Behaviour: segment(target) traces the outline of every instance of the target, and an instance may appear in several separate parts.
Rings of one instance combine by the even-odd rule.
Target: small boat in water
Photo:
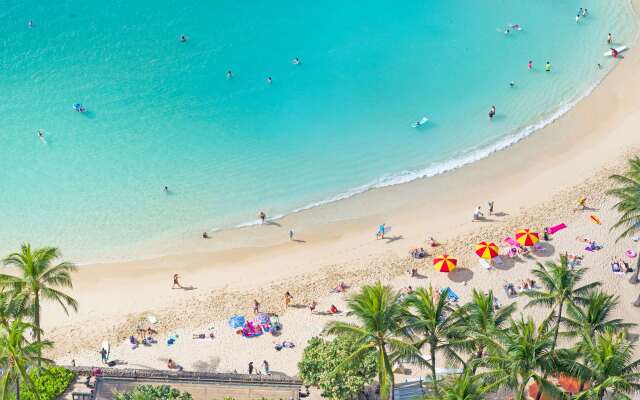
[[[86,109],[81,103],[76,103],[72,106],[74,110],[74,111],[83,113],[84,111],[85,113]]]

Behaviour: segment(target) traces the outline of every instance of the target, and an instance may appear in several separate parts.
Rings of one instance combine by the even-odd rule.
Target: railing
[[[220,373],[185,371],[168,371],[148,369],[126,369],[100,368],[100,377],[114,379],[130,379],[134,380],[138,379],[147,380],[192,382],[230,384],[277,386],[293,386],[298,387],[302,385],[302,381],[296,378],[280,375],[263,375],[228,373]],[[91,375],[94,368],[90,367],[65,367],[79,375]]]

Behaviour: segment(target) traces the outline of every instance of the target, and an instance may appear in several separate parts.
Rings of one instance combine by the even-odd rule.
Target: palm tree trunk
[[[40,317],[39,290],[34,293],[34,325],[36,330],[35,334],[37,343],[41,343]],[[40,351],[37,364],[39,369],[41,366],[41,357],[42,355]]]
[[[435,394],[439,396],[439,390],[437,382],[437,376],[435,362],[435,347],[434,345],[430,345],[431,370],[432,378],[432,382]]]
[[[380,386],[380,399],[383,400],[393,399],[393,372],[390,367],[389,362],[384,343],[378,345],[379,356],[378,361],[378,378]]]
[[[551,348],[551,353],[554,353],[559,333],[559,329],[562,317],[563,310],[563,306],[564,302],[562,301],[559,305],[554,334],[554,339]],[[535,400],[540,400],[542,396],[543,392],[542,385],[538,385],[537,392]],[[549,373],[545,371],[543,379],[546,379]]]
[[[640,281],[638,280],[640,265],[640,257],[637,258],[637,259],[635,271],[634,272],[630,278],[629,281],[631,284],[636,284]]]
[[[554,353],[559,333],[559,329],[562,317],[563,312],[563,308],[564,302],[561,302],[559,305],[558,314],[555,327],[554,338],[551,349],[551,353]]]

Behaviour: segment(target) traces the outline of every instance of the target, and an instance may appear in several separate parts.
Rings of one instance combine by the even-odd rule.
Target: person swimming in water
[[[233,77],[233,72],[230,70],[228,70],[226,75],[227,79],[232,79]]]
[[[292,64],[295,65],[300,65],[301,63],[300,59],[297,57],[296,57],[292,60]]]
[[[509,35],[510,33],[511,32],[509,27],[507,27],[504,32],[505,35]]]
[[[187,42],[187,37],[185,35],[181,35],[180,37],[180,41],[183,43]]]
[[[613,37],[611,33],[608,33],[607,44],[611,45],[613,42]]]
[[[528,70],[531,71],[533,67],[533,63],[532,60],[529,60],[528,65]]]
[[[33,26],[33,22],[34,21],[30,20],[28,22],[28,28],[32,28]]]
[[[509,84],[509,85],[512,89],[515,85],[515,82],[513,81],[512,80]]]
[[[164,186],[163,188],[163,192],[168,193],[169,193],[169,189],[168,186]]]
[[[586,8],[584,8],[582,15],[583,17],[587,17],[589,15],[588,13],[588,9]]]
[[[267,83],[270,84],[272,84],[272,77],[269,76],[267,79]]]
[[[547,72],[551,72],[552,66],[550,62],[548,60],[545,65],[545,71]]]
[[[581,15],[579,14],[577,14],[575,19],[576,21],[576,23],[578,23],[581,17]]]
[[[488,114],[490,121],[496,114],[496,108],[493,104],[488,113]]]

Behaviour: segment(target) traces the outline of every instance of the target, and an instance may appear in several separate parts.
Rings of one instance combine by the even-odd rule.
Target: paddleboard
[[[425,124],[430,120],[424,116],[420,121],[412,124],[412,127],[415,128],[416,128]]]
[[[624,45],[622,46],[616,47],[615,50],[618,51],[619,54],[629,49],[628,48],[626,45]],[[612,54],[611,50],[609,50],[602,54],[606,57],[611,56],[612,56]]]
[[[599,225],[601,224],[601,223],[600,219],[596,216],[595,215],[591,215],[590,218],[593,222]]]

